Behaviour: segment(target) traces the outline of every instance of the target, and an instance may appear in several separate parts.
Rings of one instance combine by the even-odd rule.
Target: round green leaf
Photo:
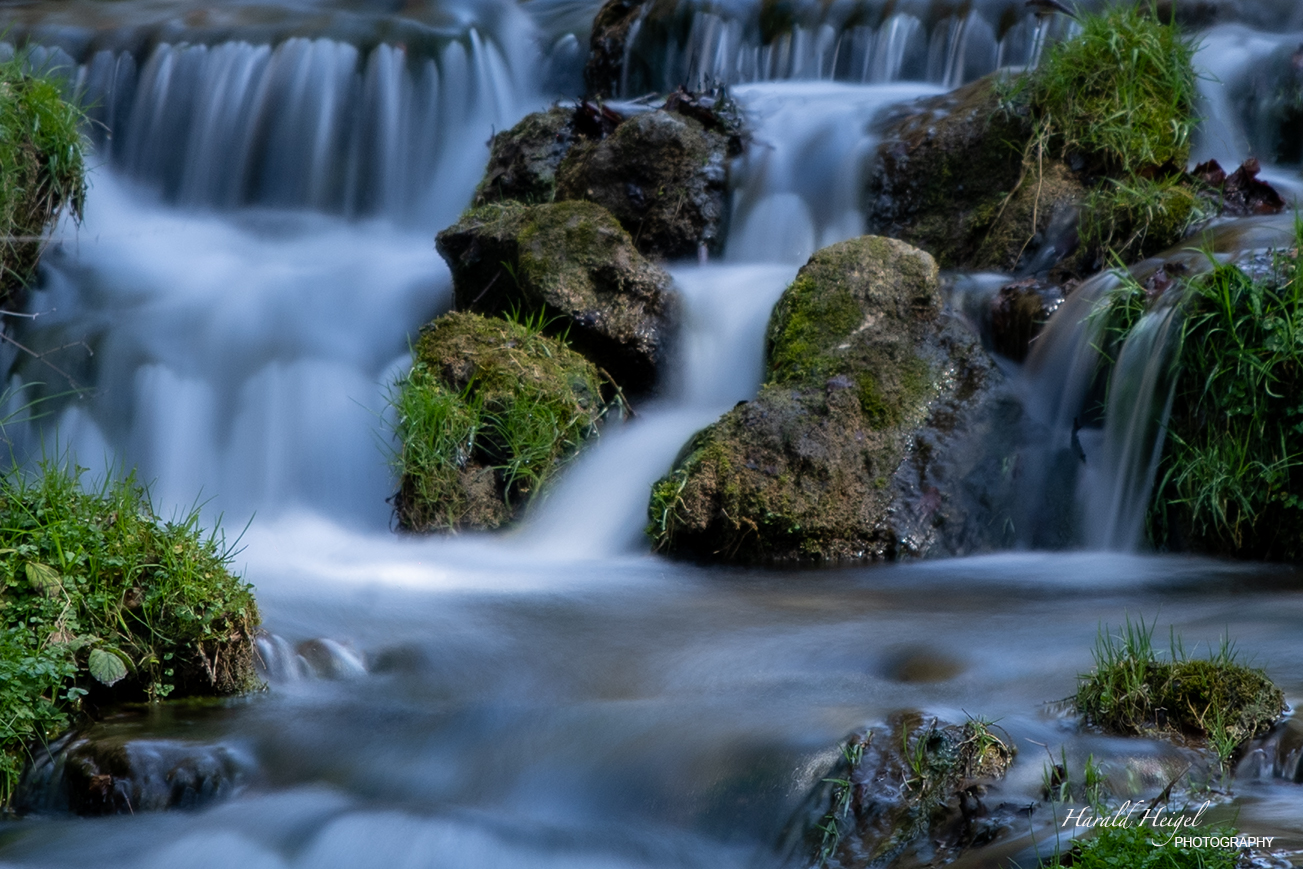
[[[112,686],[127,676],[127,668],[123,661],[114,653],[100,649],[95,649],[90,652],[88,663],[91,675],[98,681],[107,686]]]

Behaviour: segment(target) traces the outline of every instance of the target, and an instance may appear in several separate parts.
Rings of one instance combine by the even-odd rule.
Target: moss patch
[[[143,490],[130,478],[87,491],[79,483],[80,472],[49,463],[33,476],[14,473],[0,484],[0,803],[8,805],[29,751],[70,725],[88,703],[236,693],[257,688],[252,640],[260,618],[249,586],[230,573],[232,552],[218,532],[203,533],[195,512],[171,523],[157,519]]]
[[[602,399],[602,378],[594,366],[559,340],[543,335],[538,318],[521,322],[487,318],[471,313],[451,313],[424,327],[416,345],[412,370],[397,386],[392,401],[397,416],[398,466],[402,481],[394,502],[400,526],[417,531],[496,528],[510,520],[546,482],[593,435],[608,406]]]
[[[1102,628],[1094,653],[1094,671],[1080,678],[1074,704],[1089,722],[1107,731],[1121,734],[1168,733],[1235,745],[1266,731],[1285,711],[1284,696],[1261,671],[1236,663],[1233,649],[1226,645],[1208,659],[1188,659],[1176,640],[1165,661],[1161,660],[1152,644],[1153,625],[1128,623],[1117,636]]]
[[[0,303],[6,304],[20,293],[30,281],[43,246],[42,236],[61,210],[67,207],[79,216],[85,193],[84,141],[79,129],[83,118],[81,111],[62,99],[60,85],[54,78],[26,73],[27,55],[22,52],[0,66],[0,185],[0,224],[4,229],[4,240],[0,242]]]

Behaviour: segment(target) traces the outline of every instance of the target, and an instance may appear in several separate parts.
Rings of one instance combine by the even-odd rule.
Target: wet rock
[[[627,232],[605,209],[592,203],[575,201],[526,206],[510,203],[469,210],[456,225],[438,234],[437,246],[453,273],[455,309],[495,315],[515,314],[538,316],[549,334],[565,334],[574,347],[603,368],[622,387],[635,393],[652,389],[666,357],[667,347],[677,316],[677,301],[667,272],[640,256]]]
[[[490,144],[490,159],[474,200],[477,206],[505,200],[513,200],[528,203],[550,202],[555,196],[555,175],[575,136],[574,123],[575,112],[567,107],[555,106],[548,110],[530,114],[509,130],[496,134]]]
[[[1034,278],[1030,278],[1004,285],[996,294],[992,301],[989,314],[992,341],[995,351],[1015,361],[1021,362],[1026,358],[1031,344],[1064,300],[1065,294],[1061,285]]]
[[[584,79],[590,97],[609,98],[620,94],[627,43],[633,33],[648,0],[609,0],[599,10],[593,21],[590,43],[590,52],[584,70]]]
[[[696,99],[673,101],[682,111],[660,110],[638,114],[618,125],[611,134],[601,139],[587,138],[575,143],[557,173],[557,198],[587,200],[603,206],[620,221],[644,255],[666,258],[696,257],[701,247],[717,252],[722,246],[730,136],[719,128],[708,128],[699,118],[712,116]]]
[[[952,861],[966,849],[990,843],[1026,822],[1027,805],[1001,801],[998,784],[1013,763],[1014,751],[999,728],[975,719],[959,726],[910,714],[893,717],[884,727],[852,735],[841,749],[841,757],[829,770],[788,827],[786,849],[795,862],[847,869],[904,864],[938,866]]]
[[[548,338],[529,325],[457,311],[424,326],[415,348],[413,366],[395,401],[401,469],[400,488],[393,501],[399,526],[421,532],[497,528],[511,521],[593,434],[609,406],[602,396],[603,379],[594,365],[556,339]],[[331,647],[320,643],[295,649],[311,670],[330,678],[353,675]]]
[[[1254,148],[1270,165],[1297,165],[1303,162],[1303,43],[1287,43],[1256,63],[1241,82],[1231,84],[1229,103],[1238,109],[1246,132]]]
[[[1044,269],[1070,256],[1077,249],[1076,214],[1087,190],[1074,170],[1055,155],[1026,151],[1032,127],[1026,115],[1001,104],[993,77],[987,77],[950,93],[920,101],[902,111],[885,132],[874,171],[866,184],[865,205],[869,231],[906,241],[931,253],[943,268],[1025,270],[1034,263]]]
[[[16,803],[21,812],[70,812],[84,816],[94,816],[196,808],[233,796],[245,789],[258,774],[254,760],[235,746],[186,740],[139,737],[132,725],[110,722],[67,734],[47,748],[38,750],[22,779]]]
[[[1249,158],[1234,172],[1228,176],[1215,159],[1198,165],[1191,174],[1197,180],[1207,186],[1216,197],[1212,205],[1216,211],[1227,216],[1245,216],[1277,214],[1284,210],[1285,202],[1278,192],[1267,183],[1256,177],[1261,168],[1257,158]]]
[[[895,240],[866,236],[822,249],[803,267],[776,307],[769,326],[767,380],[755,401],[741,403],[691,440],[670,472],[653,486],[648,531],[661,551],[700,558],[769,563],[846,561],[977,551],[993,545],[1001,481],[993,470],[1005,457],[1001,450],[962,446],[966,440],[1007,425],[1014,405],[1001,400],[1001,375],[973,336],[953,316],[943,314],[935,261],[925,253]]]

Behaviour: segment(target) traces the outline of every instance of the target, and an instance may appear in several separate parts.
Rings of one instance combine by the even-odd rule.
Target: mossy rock
[[[722,249],[730,136],[717,129],[709,129],[696,118],[675,111],[657,110],[636,115],[619,124],[611,135],[599,140],[580,140],[567,154],[557,173],[557,198],[590,200],[606,208],[630,234],[639,251],[648,256],[664,258],[696,258],[701,247],[717,253]]]
[[[628,234],[606,210],[594,203],[577,201],[525,206],[513,202],[491,205],[469,210],[456,225],[438,234],[436,246],[452,269],[455,308],[491,315],[536,315],[549,335],[565,335],[574,347],[607,371],[621,387],[635,393],[650,390],[656,383],[677,318],[678,306],[668,273],[639,255]]]
[[[597,98],[613,98],[620,93],[627,42],[648,0],[608,0],[600,8],[593,21],[590,39],[590,51],[583,73],[589,97]]]
[[[475,195],[474,204],[478,206],[510,200],[533,204],[553,201],[556,189],[556,172],[574,140],[573,109],[555,106],[546,111],[529,114],[509,130],[496,134],[490,142],[490,160]]]
[[[1096,651],[1096,668],[1080,678],[1074,701],[1077,710],[1089,723],[1108,732],[1125,735],[1168,734],[1199,740],[1229,740],[1232,745],[1265,733],[1282,715],[1287,707],[1282,693],[1261,670],[1237,663],[1230,654],[1195,660],[1176,653],[1170,660],[1160,660],[1149,647],[1146,633],[1143,644],[1114,645],[1104,640],[1104,652]]]
[[[914,713],[895,715],[883,726],[852,735],[840,748],[841,756],[807,798],[786,832],[785,848],[795,864],[853,868],[913,864],[908,856],[913,852],[921,865],[943,866],[972,845],[986,844],[1004,832],[1023,809],[991,798],[1014,761],[1015,750],[999,727],[982,720],[971,720],[963,724],[949,724]]]
[[[425,325],[415,347],[412,371],[399,385],[393,403],[396,411],[401,483],[393,502],[400,527],[418,532],[495,529],[511,521],[556,472],[577,453],[587,439],[593,436],[608,407],[602,396],[603,379],[597,368],[561,341],[541,334],[537,321],[521,323],[456,311]]]
[[[990,516],[972,517],[965,482],[981,475],[968,457],[978,451],[954,450],[966,457],[956,464],[945,457],[959,432],[986,430],[985,400],[1001,382],[998,372],[967,330],[942,313],[936,264],[928,255],[898,241],[868,236],[822,249],[803,267],[774,310],[769,329],[767,381],[754,401],[741,403],[692,439],[670,472],[652,487],[648,531],[660,551],[683,556],[733,561],[771,563],[855,561],[983,548],[976,526],[990,527]],[[1000,461],[999,452],[976,462]]]
[[[0,225],[5,239],[0,243],[0,307],[12,307],[32,279],[42,250],[46,231],[65,208],[79,217],[85,193],[84,141],[80,131],[83,117],[79,109],[63,99],[60,83],[54,79],[25,73],[26,55],[21,52],[11,60],[0,63],[0,164],[4,168],[0,188]]]
[[[235,694],[259,688],[252,640],[260,619],[250,586],[229,572],[232,553],[220,536],[203,533],[196,514],[166,523],[156,517],[143,491],[131,478],[89,491],[80,486],[80,472],[49,463],[36,475],[13,474],[0,485],[0,582],[4,590],[0,629],[0,721],[8,722],[0,729],[0,803],[7,805],[32,746],[49,740],[88,711],[122,701]]]

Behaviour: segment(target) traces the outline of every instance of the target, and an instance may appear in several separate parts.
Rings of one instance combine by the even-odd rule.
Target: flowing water
[[[490,133],[577,89],[593,3],[574,0],[230,3],[61,0],[4,9],[12,38],[32,36],[93,108],[96,167],[83,225],[62,227],[13,337],[32,352],[8,349],[12,380],[54,411],[17,434],[20,450],[71,450],[93,474],[135,466],[164,512],[199,501],[243,541],[239,560],[265,614],[269,692],[228,705],[160,708],[108,722],[157,759],[201,745],[231,771],[228,798],[196,811],[84,820],[46,814],[0,825],[0,865],[65,867],[763,867],[783,864],[782,834],[848,732],[912,708],[955,721],[967,713],[1000,720],[1022,752],[1001,795],[1014,804],[1038,800],[1047,749],[1077,768],[1092,754],[1119,783],[1159,791],[1187,756],[1166,745],[1080,733],[1056,706],[1088,666],[1097,626],[1141,613],[1203,646],[1226,632],[1298,702],[1303,696],[1303,579],[1293,570],[1135,552],[1166,391],[1162,350],[1171,312],[1160,312],[1124,356],[1128,380],[1103,429],[1074,425],[1095,369],[1086,315],[1108,280],[1081,288],[1064,307],[1025,369],[1007,366],[1025,409],[1018,551],[949,561],[813,572],[697,568],[653,557],[641,535],[648,490],[692,433],[759,387],[767,312],[812,250],[863,231],[859,192],[883,110],[1006,65],[1027,63],[1066,27],[1002,2],[798,6],[782,38],[762,41],[757,3],[682,4],[668,25],[648,18],[629,50],[646,81],[728,80],[755,133],[749,152],[733,168],[733,223],[721,261],[671,267],[686,308],[678,359],[663,395],[602,436],[512,534],[413,539],[390,532],[385,397],[417,328],[450,305],[450,277],[430,242],[465,206],[482,169]],[[1242,0],[1204,39],[1205,130],[1198,151],[1228,163],[1254,152],[1285,190],[1297,189],[1296,119],[1272,88],[1291,77],[1303,19],[1294,3]],[[1247,767],[1237,788],[1240,826],[1303,850],[1303,793],[1286,762]],[[1027,827],[965,862],[986,867],[1032,852]],[[1240,229],[1239,246],[1273,244],[1273,224]]]

